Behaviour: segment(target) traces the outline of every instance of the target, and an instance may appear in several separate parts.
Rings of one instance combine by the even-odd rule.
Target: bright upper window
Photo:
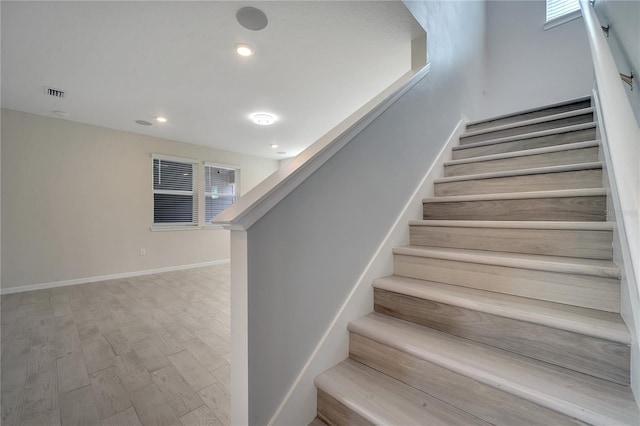
[[[575,19],[581,16],[580,6],[578,0],[546,0],[546,15],[545,30]]]

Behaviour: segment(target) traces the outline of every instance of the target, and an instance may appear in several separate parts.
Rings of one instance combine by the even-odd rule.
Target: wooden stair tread
[[[512,123],[500,125],[479,130],[465,132],[460,137],[462,138],[485,134],[507,129],[515,128],[525,126],[557,120],[569,117],[593,113],[595,108],[591,107],[579,109],[532,119],[523,120]]]
[[[640,421],[640,415],[630,388],[508,352],[383,315],[373,313],[349,323],[349,332],[358,334],[484,383],[564,414],[595,425],[610,425],[614,424],[637,425]]]
[[[563,106],[592,100],[591,99],[591,96],[583,96],[585,97],[580,97],[563,101],[560,102],[539,107],[528,108],[523,110],[518,111],[499,115],[477,120],[467,122],[467,126],[471,126],[507,118],[521,115],[525,114]]]
[[[469,220],[413,220],[409,221],[409,226],[426,226],[447,227],[488,228],[502,228],[560,230],[579,230],[602,231],[612,231],[614,228],[614,222],[564,222],[542,221],[491,221]]]
[[[599,169],[603,169],[603,164],[600,162],[589,162],[587,163],[582,163],[567,165],[553,166],[514,170],[473,174],[461,175],[441,178],[434,180],[434,184],[463,181],[509,177],[533,175],[537,174],[560,173],[565,172],[586,170]]]
[[[476,201],[499,200],[534,199],[535,198],[554,198],[577,197],[607,196],[605,188],[589,188],[587,189],[555,190],[549,191],[539,191],[508,193],[485,194],[471,195],[445,196],[424,198],[422,203],[438,203],[455,202]]]
[[[448,248],[442,248],[419,246],[403,246],[393,248],[393,254],[421,257],[429,257],[439,259],[509,267],[572,274],[589,275],[598,277],[620,279],[620,270],[612,261],[603,260],[565,257],[488,251]]]
[[[444,167],[455,165],[481,162],[512,158],[542,154],[545,154],[578,149],[598,147],[600,142],[595,140],[593,141],[581,142],[538,148],[494,154],[480,156],[448,161],[444,163]]]
[[[426,420],[431,425],[468,424],[485,425],[489,424],[429,395],[388,376],[355,361],[347,359],[319,376],[315,380],[316,387],[321,391],[326,393],[346,407],[373,424],[424,424]]]
[[[593,128],[597,127],[596,126],[595,122],[579,124],[559,128],[539,131],[494,139],[483,141],[470,143],[453,147],[452,150],[457,151],[457,150],[468,149],[483,146],[498,144],[505,142],[527,139],[543,136],[558,134]]]
[[[374,280],[373,286],[376,288],[436,302],[533,323],[604,339],[610,341],[629,345],[631,341],[631,336],[620,315],[608,312],[522,297],[498,293],[477,289],[397,276],[390,276]]]

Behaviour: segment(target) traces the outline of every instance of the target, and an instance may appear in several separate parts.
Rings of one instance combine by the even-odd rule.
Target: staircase
[[[589,424],[600,425],[639,425],[640,415],[629,386],[630,336],[619,314],[620,302],[620,271],[612,261],[612,224],[606,221],[606,200],[593,111],[588,97],[563,103],[468,124],[444,169],[444,177],[435,181],[434,197],[424,199],[423,219],[410,222],[410,246],[394,248],[394,275],[374,280],[374,312],[350,323],[350,357],[316,378],[318,413],[313,425],[450,425],[454,424],[539,425]]]

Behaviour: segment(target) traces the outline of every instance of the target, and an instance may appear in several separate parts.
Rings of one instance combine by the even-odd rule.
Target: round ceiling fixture
[[[236,16],[238,23],[245,28],[254,31],[259,31],[265,28],[268,24],[268,20],[265,14],[259,9],[252,7],[243,7],[237,11]]]
[[[152,124],[151,122],[143,120],[137,120],[134,122],[140,125],[147,126],[151,126]]]
[[[159,117],[156,117],[156,121],[160,122],[161,123],[165,123],[167,122],[167,118],[161,116],[157,116]]]
[[[250,115],[249,118],[256,124],[264,126],[271,125],[277,121],[278,117],[273,114],[265,112],[258,112]]]
[[[270,144],[270,148],[275,149],[279,147],[279,145],[274,143],[272,144]]]
[[[251,46],[247,44],[242,43],[240,44],[236,44],[235,48],[238,55],[245,57],[252,56],[254,53],[253,49]]]

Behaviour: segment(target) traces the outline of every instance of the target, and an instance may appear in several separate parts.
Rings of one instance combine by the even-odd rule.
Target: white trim
[[[173,224],[167,224],[166,226],[161,224],[155,224],[149,228],[151,232],[156,232],[161,231],[159,232],[172,231],[189,231],[200,230],[204,228],[200,225],[188,223],[183,225]]]
[[[291,192],[387,109],[429,73],[430,65],[426,64],[422,69],[410,71],[307,148],[291,162],[282,167],[233,204],[215,217],[213,223],[223,225],[226,229],[239,230],[247,230]]]
[[[545,31],[556,27],[582,17],[582,13],[581,10],[577,10],[570,13],[551,20],[544,23],[543,28]]]
[[[332,320],[275,412],[268,424],[291,424],[292,418],[280,418],[291,404],[290,410],[307,410],[302,400],[294,400],[309,394],[309,387],[313,387],[313,381],[316,375],[344,359],[348,351],[348,336],[346,328],[348,322],[360,316],[370,312],[373,290],[371,286],[373,279],[392,273],[392,248],[399,245],[409,244],[409,221],[421,216],[423,196],[433,193],[433,181],[442,175],[444,162],[451,156],[451,149],[465,129],[466,118],[462,117],[409,199],[366,266],[340,308]]]
[[[236,165],[229,164],[219,163],[210,162],[205,160],[203,163],[204,166],[208,166],[233,170],[240,170],[240,166]]]
[[[97,276],[68,280],[47,283],[1,288],[0,295],[9,294],[39,290],[66,286],[77,285],[110,280],[126,278],[176,271],[205,267],[229,263],[229,259],[218,260],[185,265],[181,265],[145,270],[122,273]]]
[[[185,163],[198,164],[199,160],[194,159],[175,156],[165,155],[161,154],[151,153],[152,160],[153,159],[157,159],[169,161],[180,162]]]

